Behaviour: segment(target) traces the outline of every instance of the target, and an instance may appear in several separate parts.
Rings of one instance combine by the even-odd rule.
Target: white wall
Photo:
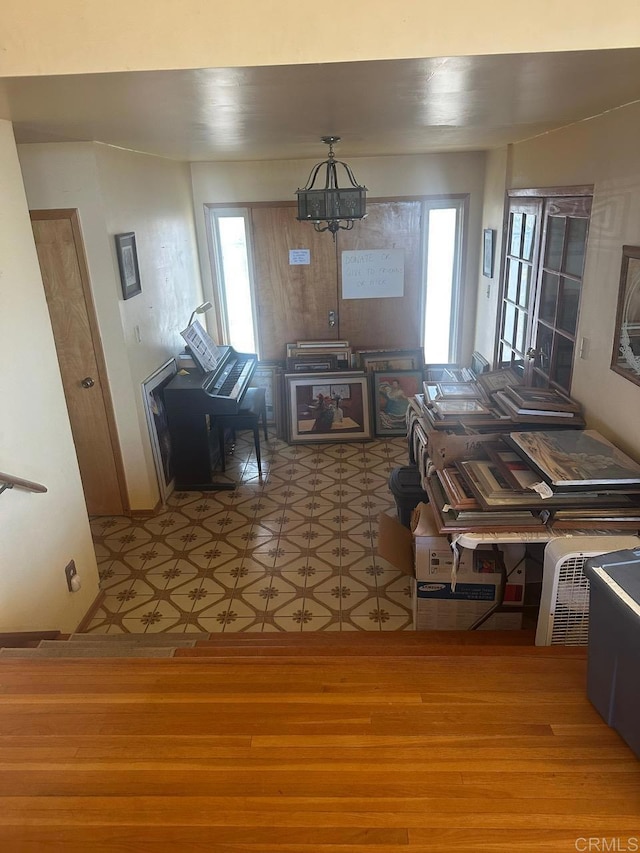
[[[463,304],[462,359],[468,362],[472,350],[477,284],[477,261],[480,239],[485,156],[480,152],[433,155],[397,156],[350,159],[345,151],[341,155],[353,170],[357,180],[368,188],[368,199],[470,193],[469,222]],[[213,286],[210,260],[208,254],[204,204],[209,203],[222,204],[279,201],[295,201],[296,188],[304,185],[315,162],[324,159],[326,152],[319,151],[317,161],[304,160],[292,161],[227,163],[191,163],[194,205],[198,240],[201,250],[201,272],[206,298],[213,300]]]
[[[482,275],[482,251],[479,252],[477,269],[478,287],[475,326],[475,338],[474,349],[478,350],[492,365],[493,361],[500,283],[500,260],[502,255],[504,202],[506,189],[508,150],[504,148],[487,152],[483,200],[482,230],[489,228],[495,232],[493,279]]]
[[[202,301],[194,228],[189,167],[184,164],[92,143],[56,143],[18,146],[29,206],[33,209],[78,208],[104,352],[126,478],[129,503],[132,510],[151,510],[160,498],[142,400],[140,382],[185,346],[178,332],[184,328],[194,307]],[[142,288],[142,293],[126,301],[122,297],[113,234],[135,231]]]
[[[108,3],[88,3],[84,0],[59,0],[55,3],[24,0],[3,0],[0,12],[1,51],[0,75],[61,74],[127,70],[265,65],[558,50],[618,48],[637,45],[638,26],[637,0],[562,0],[537,0],[534,14],[527,15],[525,24],[510,0],[493,0],[483,4],[475,0],[407,0],[396,4],[381,0],[354,0],[340,6],[338,15],[328,14],[326,5],[292,0],[269,2],[246,0],[112,0]]]
[[[48,487],[47,494],[35,494],[16,489],[0,494],[0,631],[60,629],[65,632],[73,631],[98,594],[97,567],[50,324],[12,129],[8,122],[0,121],[0,351],[3,368],[0,372],[0,398],[3,407],[0,422],[0,471],[42,483]],[[74,558],[83,586],[78,593],[68,593],[63,567]]]
[[[523,143],[513,146],[511,187],[516,188],[594,184],[594,198],[588,240],[581,307],[577,336],[578,341],[586,339],[586,357],[575,359],[572,393],[584,405],[589,425],[598,429],[634,457],[640,459],[640,387],[610,370],[620,271],[622,245],[640,245],[640,104],[635,104]]]

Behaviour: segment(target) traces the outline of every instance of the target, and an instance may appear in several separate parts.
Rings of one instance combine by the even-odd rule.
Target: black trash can
[[[586,560],[583,571],[590,583],[589,628],[587,686],[588,697],[608,725],[616,730],[636,754],[640,758],[640,681],[638,677],[638,662],[640,658],[640,549],[613,552]]]
[[[403,525],[410,528],[412,510],[413,511],[419,502],[428,502],[428,496],[421,486],[419,470],[415,465],[394,468],[389,477],[389,488],[394,496],[397,508],[398,518]]]

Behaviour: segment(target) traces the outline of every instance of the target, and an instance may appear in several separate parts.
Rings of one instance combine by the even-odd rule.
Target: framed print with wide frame
[[[163,391],[166,386],[177,373],[177,367],[175,359],[170,359],[150,376],[142,382],[143,401],[150,435],[151,445],[161,498],[164,503],[173,489],[175,479],[171,455],[171,444],[166,412],[164,404]]]
[[[341,371],[334,373],[302,374],[285,374],[288,427],[288,440],[292,443],[338,442],[370,440],[372,436],[368,375],[358,372],[350,373]]]

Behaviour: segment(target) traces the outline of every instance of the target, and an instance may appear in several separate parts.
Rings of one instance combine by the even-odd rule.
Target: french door
[[[520,374],[525,384],[540,387],[555,387],[566,393],[570,393],[587,239],[593,187],[577,187],[551,191],[527,191],[536,197],[509,196],[507,211],[500,322],[498,327],[496,361],[497,366],[510,366]]]

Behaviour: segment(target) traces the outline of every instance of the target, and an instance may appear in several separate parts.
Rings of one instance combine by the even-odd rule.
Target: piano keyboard
[[[253,370],[255,363],[255,356],[246,358],[238,358],[228,364],[216,379],[215,383],[211,386],[207,387],[205,382],[205,389],[206,393],[213,397],[236,398],[245,385]]]

